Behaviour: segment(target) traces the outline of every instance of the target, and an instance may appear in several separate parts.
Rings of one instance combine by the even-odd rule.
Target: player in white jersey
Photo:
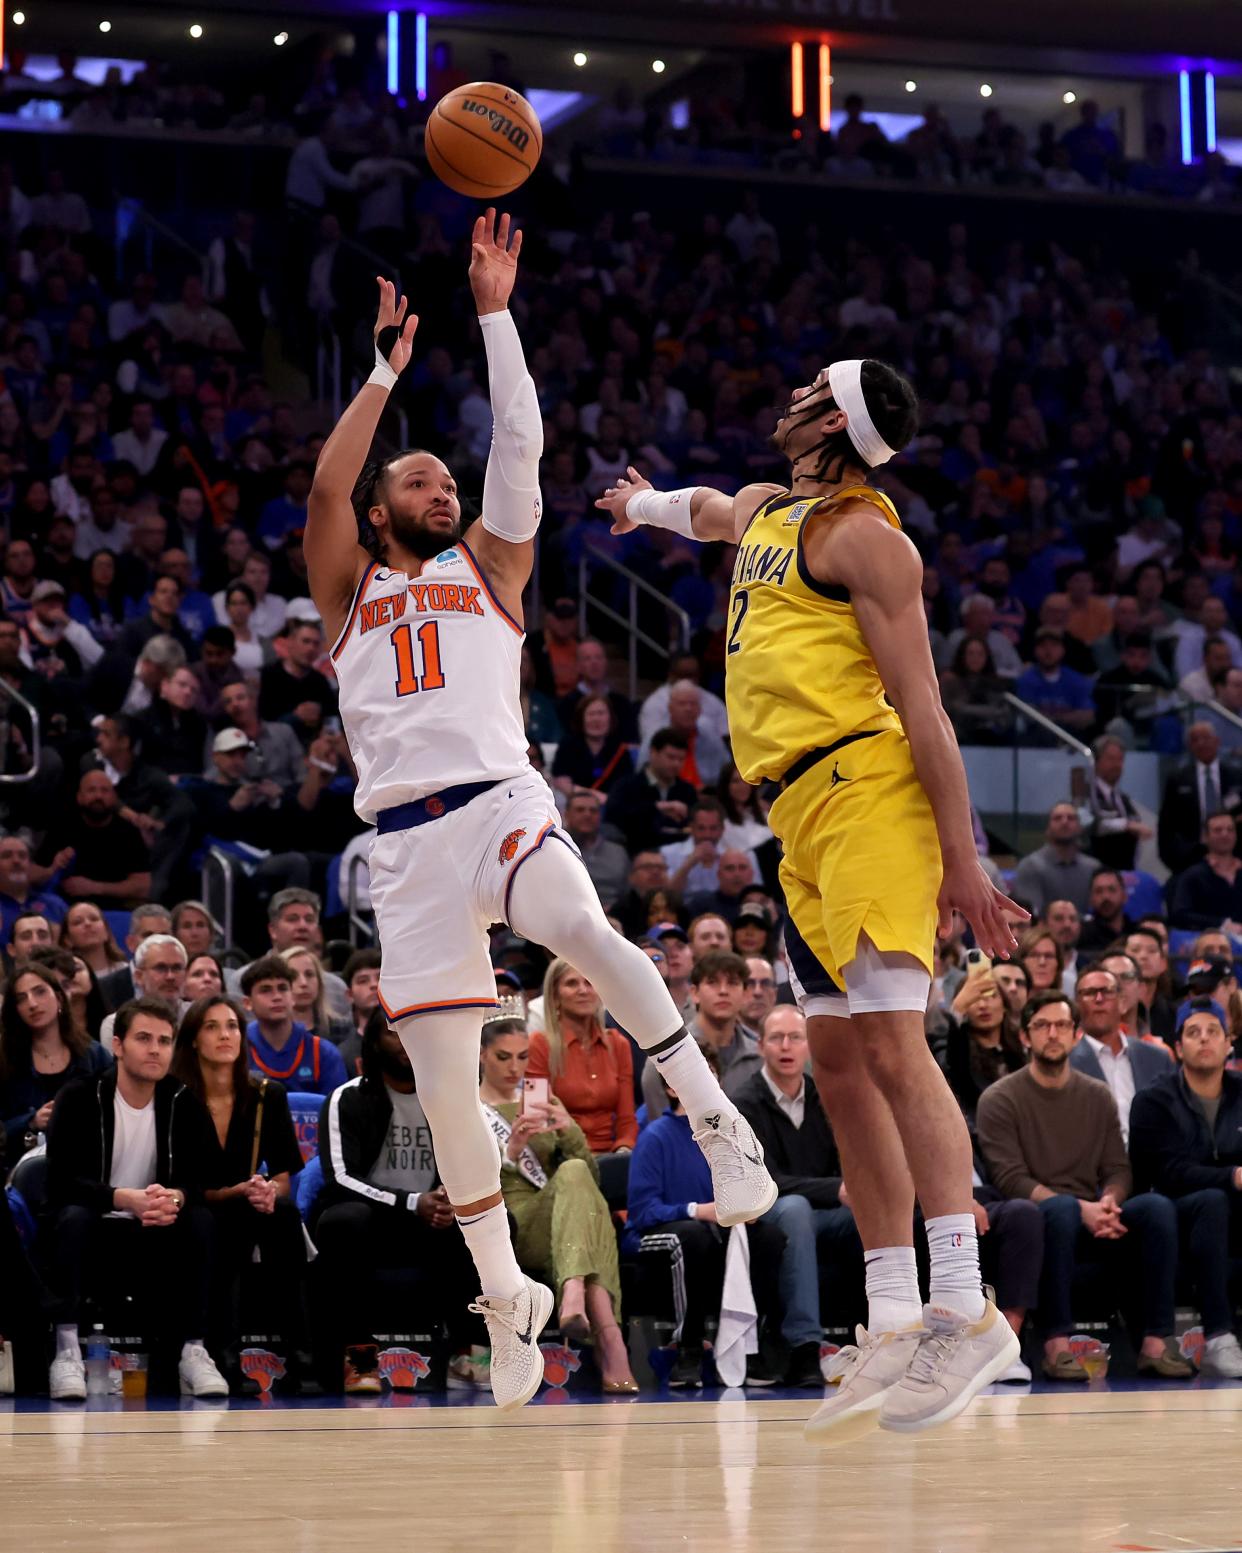
[[[342,718],[358,774],[357,812],[378,827],[370,858],[370,888],[383,950],[381,1001],[409,1053],[443,1181],[480,1276],[483,1292],[475,1307],[487,1321],[492,1346],[491,1383],[499,1406],[519,1407],[536,1392],[544,1371],[537,1337],[552,1313],[553,1292],[523,1276],[514,1256],[500,1190],[500,1156],[477,1096],[482,1014],[497,1001],[486,930],[497,920],[564,957],[590,979],[615,1017],[636,1039],[683,1102],[712,1171],[715,1202],[698,1209],[722,1224],[749,1222],[769,1208],[777,1195],[753,1133],[720,1089],[648,957],[610,928],[575,846],[560,825],[551,790],[530,765],[519,701],[522,594],[530,575],[541,506],[538,483],[543,421],[509,307],[522,235],[490,209],[475,225],[469,276],[487,356],[494,423],[480,518],[463,533],[457,486],[445,464],[428,452],[410,451],[363,469],[387,397],[411,357],[417,319],[381,278],[375,369],[341,419],[320,455],[310,499],[305,545],[312,593],[333,644]]]

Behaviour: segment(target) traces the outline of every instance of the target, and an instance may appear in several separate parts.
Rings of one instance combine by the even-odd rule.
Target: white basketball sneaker
[[[837,1385],[805,1425],[806,1437],[818,1443],[835,1444],[853,1441],[877,1427],[885,1398],[900,1383],[925,1333],[919,1325],[897,1332],[883,1332],[871,1335],[860,1325],[856,1330],[857,1346],[846,1346],[832,1356],[830,1381]]]
[[[947,1423],[958,1416],[981,1390],[1004,1373],[1020,1358],[1020,1341],[994,1303],[988,1299],[981,1320],[971,1323],[958,1312],[936,1305],[924,1306],[924,1327],[918,1349],[900,1383],[885,1396],[879,1420],[883,1429],[901,1432],[915,1432]]]
[[[755,1221],[772,1206],[777,1199],[777,1188],[763,1162],[763,1150],[749,1125],[739,1113],[730,1118],[720,1111],[705,1115],[701,1128],[693,1134],[710,1167],[718,1224],[725,1227]]]
[[[554,1298],[551,1289],[527,1277],[524,1290],[511,1300],[482,1295],[469,1306],[470,1312],[484,1316],[491,1344],[490,1381],[495,1400],[500,1410],[513,1410],[527,1403],[538,1389],[544,1374],[544,1362],[538,1339],[553,1310]]]
[[[56,1353],[49,1370],[49,1395],[51,1400],[86,1400],[86,1377],[84,1363],[79,1353],[66,1351]]]
[[[219,1398],[229,1396],[228,1386],[205,1347],[201,1344],[187,1344],[183,1348],[178,1367],[180,1392],[183,1396],[187,1395],[200,1398]]]

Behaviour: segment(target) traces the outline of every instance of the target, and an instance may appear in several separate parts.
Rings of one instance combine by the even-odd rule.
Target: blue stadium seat
[[[289,1092],[287,1099],[304,1165],[314,1158],[318,1151],[319,1116],[324,1104],[323,1096],[310,1092]]]
[[[118,945],[124,949],[126,938],[130,931],[130,913],[126,911],[108,910],[103,910],[102,915]]]
[[[1149,914],[1165,915],[1164,887],[1152,874],[1137,870],[1124,872],[1122,877],[1127,889],[1126,913],[1133,919]]]

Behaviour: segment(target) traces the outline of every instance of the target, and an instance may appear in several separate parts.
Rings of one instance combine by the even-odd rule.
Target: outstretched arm
[[[784,489],[773,484],[760,483],[746,486],[732,497],[708,487],[695,487],[669,493],[658,492],[631,466],[627,471],[594,505],[613,516],[612,534],[624,534],[644,525],[669,529],[685,537],[703,541],[739,542],[761,503]]]
[[[304,545],[312,597],[321,616],[328,642],[333,642],[343,628],[357,583],[371,558],[359,543],[357,521],[352,502],[354,489],[365,463],[390,392],[411,357],[418,317],[408,313],[405,295],[398,302],[392,282],[378,278],[380,298],[374,336],[376,344],[376,368],[342,416],[320,453],[309,501]]]
[[[517,328],[508,304],[516,279],[522,233],[510,225],[510,217],[491,208],[475,222],[469,275],[487,356],[493,422],[492,441],[485,476],[481,517],[468,535],[508,612],[520,619],[521,596],[533,567],[534,539],[542,513],[537,470],[543,450],[543,421],[534,384],[528,371]]]
[[[939,903],[941,936],[947,936],[954,907],[967,918],[984,953],[1006,957],[1016,944],[1011,925],[1030,916],[994,886],[979,864],[974,837],[966,775],[952,726],[942,706],[922,602],[922,561],[908,537],[871,516],[869,510],[852,518],[844,515],[830,525],[811,519],[805,542],[805,559],[815,579],[844,584],[887,695],[900,719],[910,744],[915,771],[932,808],[941,847],[944,874]]]

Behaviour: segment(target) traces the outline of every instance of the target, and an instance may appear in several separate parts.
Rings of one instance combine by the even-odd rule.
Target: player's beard
[[[429,560],[446,549],[450,549],[460,540],[462,531],[460,518],[456,519],[451,530],[445,531],[424,526],[420,520],[395,512],[390,512],[388,530],[390,538],[403,549],[413,554],[421,561]]]

